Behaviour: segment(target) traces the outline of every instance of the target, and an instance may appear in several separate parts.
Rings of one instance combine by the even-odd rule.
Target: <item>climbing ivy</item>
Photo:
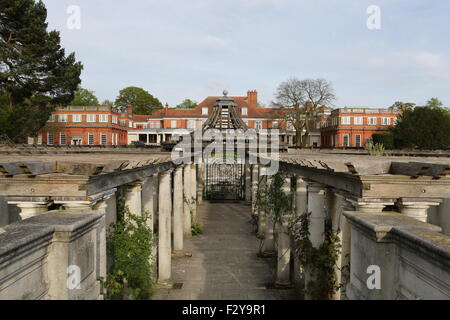
[[[310,240],[310,234],[309,230],[311,213],[304,213],[290,223],[289,230],[293,237],[296,254],[303,269],[307,271],[311,279],[306,285],[306,292],[313,300],[326,300],[331,299],[333,295],[341,286],[338,282],[336,274],[336,263],[340,253],[341,243],[338,235],[340,230],[333,231],[330,220],[325,222],[324,242],[317,248],[313,246]]]
[[[108,255],[113,258],[113,262],[109,269],[107,279],[104,284],[107,290],[107,298],[114,300],[146,300],[150,299],[153,293],[153,287],[155,278],[152,251],[154,244],[152,228],[146,224],[151,215],[147,212],[139,216],[130,213],[129,209],[123,206],[123,201],[118,200],[118,220],[112,228],[107,240],[107,247]]]
[[[197,201],[195,197],[191,197],[191,199],[186,198],[184,194],[183,196],[183,200],[188,206],[190,212],[191,224],[191,232],[192,236],[197,236],[203,234],[203,232],[201,224],[195,222],[193,217],[194,207]]]

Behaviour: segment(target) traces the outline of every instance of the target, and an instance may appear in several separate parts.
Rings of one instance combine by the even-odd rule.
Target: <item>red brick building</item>
[[[321,143],[322,147],[364,147],[368,139],[372,139],[372,134],[377,132],[388,131],[389,127],[394,126],[399,115],[399,111],[387,109],[353,108],[340,108],[332,111],[330,116],[326,121],[322,123],[321,134]]]
[[[35,137],[28,137],[27,142],[29,144],[62,145],[127,145],[127,140],[128,129],[132,127],[132,107],[128,106],[127,110],[123,113],[119,112],[114,108],[109,106],[69,106],[67,107],[58,107],[52,114],[44,129]]]

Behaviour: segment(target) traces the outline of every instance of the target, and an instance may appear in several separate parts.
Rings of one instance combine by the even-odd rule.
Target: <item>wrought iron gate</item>
[[[222,200],[230,200],[239,201],[244,199],[244,164],[234,163],[221,164],[215,163],[206,163],[206,199],[219,201]]]

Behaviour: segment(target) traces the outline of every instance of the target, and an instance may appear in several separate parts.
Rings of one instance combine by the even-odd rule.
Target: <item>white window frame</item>
[[[109,121],[109,115],[107,114],[100,114],[99,117],[99,122],[102,123],[108,123]]]
[[[127,123],[126,125],[126,120],[122,120],[124,119],[120,120],[120,125],[124,127],[126,127]]]
[[[177,121],[175,120],[171,120],[171,127],[172,129],[176,129],[177,127]]]
[[[247,116],[248,114],[248,108],[246,107],[242,107],[241,112],[241,113],[243,116]]]
[[[73,122],[76,123],[74,122],[78,123],[82,122],[82,115],[80,114],[72,114],[72,122]]]
[[[67,145],[67,137],[66,133],[62,132],[60,132],[60,145]],[[63,141],[63,136],[64,138],[64,143],[63,143],[62,139]]]
[[[88,145],[94,145],[95,143],[95,135],[92,133],[88,133]],[[92,143],[90,142],[92,141]],[[92,137],[92,140],[91,139]]]
[[[68,115],[66,114],[60,114],[59,117],[59,122],[68,122]]]
[[[354,117],[354,124],[357,125],[363,125],[363,117]]]
[[[377,124],[377,117],[369,117],[368,120],[368,125],[376,126]]]
[[[382,124],[386,126],[390,126],[391,122],[390,118],[388,117],[383,117],[382,120]]]
[[[275,129],[279,129],[279,122],[277,121],[272,121],[272,128]]]
[[[350,147],[350,135],[348,134],[343,134],[343,147]],[[346,139],[347,137],[347,144],[345,143]]]
[[[47,145],[54,145],[54,137],[53,133],[48,132],[47,135]],[[50,136],[51,138],[51,144],[50,141]]]
[[[107,134],[105,133],[100,133],[100,144],[103,145],[107,145]],[[104,144],[103,142],[103,137],[105,142]]]
[[[87,114],[87,122],[92,123],[93,123],[97,122],[96,118],[96,114]]]
[[[208,115],[208,107],[203,107],[202,110],[202,115]]]
[[[196,125],[195,120],[191,120],[193,119],[187,121],[187,125],[188,129],[195,129]]]
[[[256,130],[261,130],[262,128],[262,121],[260,120],[256,120],[254,121],[255,129]]]
[[[341,124],[344,125],[350,125],[351,123],[351,117],[347,116],[343,117],[341,119]]]
[[[32,137],[28,137],[28,139],[27,144],[31,145],[34,144],[34,138]]]
[[[116,116],[112,116],[112,122],[113,124],[117,124],[118,122],[118,117]]]
[[[355,134],[355,147],[362,147],[362,135],[360,134]],[[359,138],[359,145],[358,142],[358,136]]]
[[[38,145],[42,145],[42,135],[38,135],[37,143]]]

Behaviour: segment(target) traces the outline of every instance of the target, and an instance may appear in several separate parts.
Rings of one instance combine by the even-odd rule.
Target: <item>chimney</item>
[[[166,102],[165,109],[166,114],[167,113],[169,108],[168,102],[167,104]]]
[[[127,107],[127,113],[130,115],[134,114],[133,113],[133,108],[131,104],[128,104]]]
[[[247,94],[248,104],[249,102],[250,107],[252,107],[256,108],[257,106],[257,91],[255,90],[251,91],[248,91]]]

